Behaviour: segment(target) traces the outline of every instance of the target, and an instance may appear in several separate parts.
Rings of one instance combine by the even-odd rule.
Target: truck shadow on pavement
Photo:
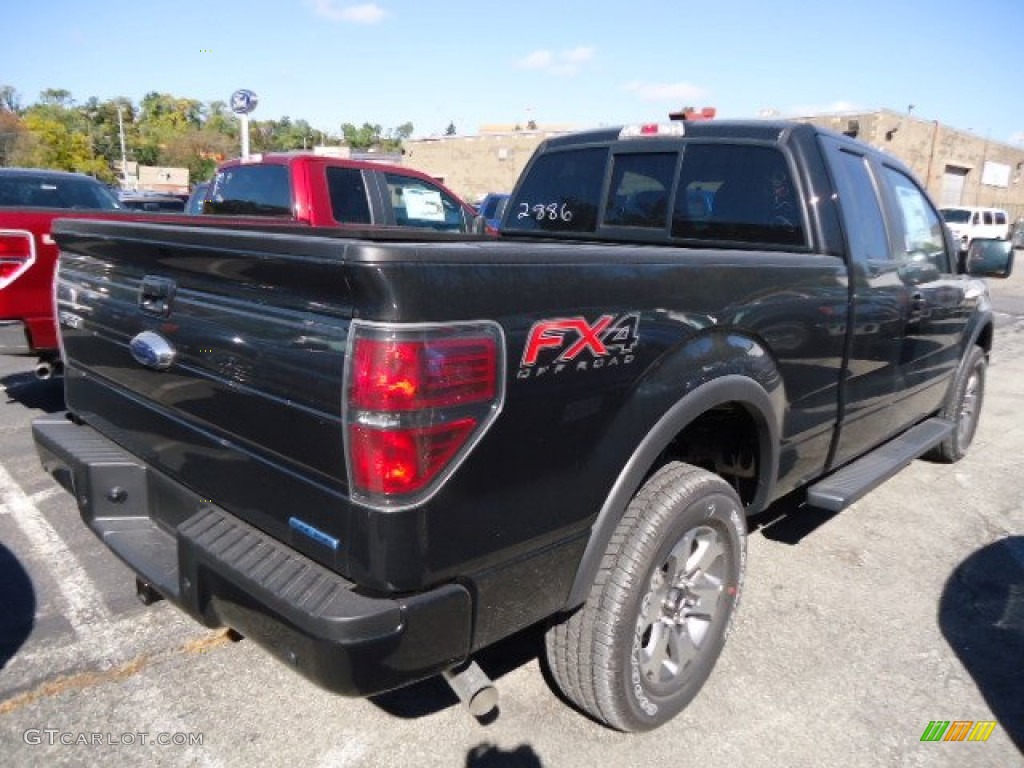
[[[29,409],[39,410],[48,413],[55,413],[65,410],[64,390],[62,377],[56,377],[45,380],[39,380],[33,373],[27,372],[4,376],[0,381],[6,391],[9,403],[17,402]]]
[[[820,509],[806,504],[806,488],[801,488],[773,502],[767,509],[748,519],[748,533],[752,534],[756,532],[770,540],[792,545],[798,544],[807,536],[825,524],[839,513]]]
[[[943,635],[977,685],[995,717],[1018,749],[1024,752],[1024,536],[1009,536],[975,552],[957,567],[946,582],[939,604],[938,619]],[[947,713],[969,719],[973,713]]]
[[[34,588],[27,572],[14,553],[0,543],[0,669],[3,669],[27,640],[33,629],[37,602]]]
[[[525,744],[511,750],[503,750],[489,743],[482,743],[471,750],[467,755],[465,764],[466,768],[543,768],[539,757],[533,749]]]

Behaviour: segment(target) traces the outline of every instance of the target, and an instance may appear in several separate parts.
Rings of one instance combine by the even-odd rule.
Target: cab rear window
[[[645,242],[660,231],[668,239],[720,242],[758,246],[804,245],[805,225],[786,157],[774,146],[690,142],[673,151],[641,152],[611,152],[605,146],[556,151],[538,157],[506,211],[503,231],[591,235],[621,240],[630,237],[630,231],[646,230]]]
[[[291,217],[292,213],[291,188],[288,168],[283,165],[240,165],[225,168],[217,172],[212,183],[212,187],[204,207],[204,212],[210,214],[277,216]]]
[[[606,148],[586,148],[552,153],[540,156],[532,167],[524,183],[506,209],[503,231],[590,233],[595,231],[608,152]]]

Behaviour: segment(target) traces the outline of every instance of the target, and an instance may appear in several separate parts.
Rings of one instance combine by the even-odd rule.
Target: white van
[[[1009,238],[1010,225],[1008,216],[1005,210],[994,208],[967,206],[943,207],[940,211],[961,252],[966,252],[971,241],[976,238],[994,238],[1005,240]]]

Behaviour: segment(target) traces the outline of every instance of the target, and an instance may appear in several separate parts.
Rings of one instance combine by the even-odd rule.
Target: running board
[[[947,420],[932,418],[917,425],[898,437],[880,446],[864,456],[809,487],[807,494],[808,505],[830,511],[837,512],[849,506],[890,478],[914,460],[944,440],[953,432],[954,424]]]

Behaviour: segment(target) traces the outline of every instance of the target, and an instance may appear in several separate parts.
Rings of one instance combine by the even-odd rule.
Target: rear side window
[[[994,214],[994,220],[997,225],[1005,225],[1007,222],[1006,214],[1002,211],[995,211]]]
[[[206,213],[220,214],[275,216],[292,216],[292,209],[289,170],[285,165],[242,165],[229,167],[218,172],[213,179],[213,187],[204,208]]]
[[[113,195],[101,183],[89,178],[30,176],[0,178],[0,207],[36,207],[65,209],[114,210],[122,207]]]
[[[587,148],[544,154],[538,158],[506,210],[503,231],[589,233],[595,232],[601,192],[603,187],[607,152],[607,148]]]
[[[345,224],[371,224],[371,217],[365,182],[362,171],[350,168],[327,167],[326,175],[333,217],[337,222]]]
[[[782,153],[775,148],[749,145],[691,144],[685,149],[672,221],[672,236],[680,238],[774,245],[799,245],[805,242],[804,222],[789,168]]]
[[[458,231],[463,232],[467,230],[467,221],[461,204],[453,197],[440,188],[420,179],[385,172],[384,177],[389,190],[391,203],[397,225],[419,228],[428,228],[445,231]]]
[[[830,145],[833,159],[838,165],[835,181],[841,204],[841,211],[851,254],[854,260],[861,263],[886,261],[891,259],[890,247],[884,218],[878,195],[867,160],[864,156]]]
[[[677,153],[633,153],[616,155],[613,162],[611,189],[606,205],[604,219],[604,225],[654,228],[663,229],[666,225],[670,195],[676,169]]]

